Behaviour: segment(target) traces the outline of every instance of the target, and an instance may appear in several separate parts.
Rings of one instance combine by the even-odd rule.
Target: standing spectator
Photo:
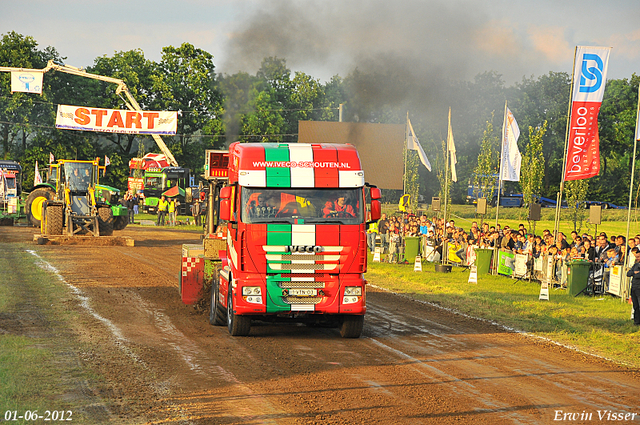
[[[163,227],[165,224],[165,220],[168,208],[168,203],[166,200],[164,194],[158,202],[158,204],[157,209],[158,207],[157,216],[157,221],[156,225],[158,226],[162,225]]]
[[[389,252],[386,260],[390,263],[398,261],[400,242],[401,244],[401,238],[398,229],[396,229],[395,223],[391,223],[388,230],[389,236]]]
[[[200,211],[201,213],[200,203],[198,199],[194,199],[191,207],[191,211],[192,215],[194,218],[196,226],[201,226],[201,218]]]
[[[128,214],[129,224],[134,224],[134,205],[133,196],[129,191],[126,195],[127,200],[126,205],[126,206],[128,210]]]
[[[175,226],[176,224],[176,202],[175,198],[171,198],[168,205],[169,225],[171,226]]]
[[[606,251],[610,250],[609,249],[609,243],[607,242],[606,235],[602,235],[598,236],[597,243],[595,250],[595,259],[599,261],[603,262],[606,260],[607,256]]]
[[[378,234],[378,223],[376,222],[371,222],[368,227],[367,232],[367,243],[371,253],[373,254],[375,252],[375,248],[376,238]]]
[[[594,263],[595,259],[595,249],[591,244],[591,240],[587,239],[583,241],[583,249],[584,251],[583,255],[584,259]]]
[[[382,212],[381,218],[378,222],[378,233],[380,236],[381,245],[383,252],[388,251],[389,239],[389,228],[390,224],[386,214]]]
[[[139,214],[139,197],[137,192],[134,192],[132,197],[133,207],[134,216]]]
[[[633,317],[634,321],[634,325],[640,326],[640,251],[638,247],[634,247],[631,252],[635,257],[635,262],[631,269],[627,272],[627,276],[632,278],[631,281],[631,286],[630,297],[632,301],[634,312]]]

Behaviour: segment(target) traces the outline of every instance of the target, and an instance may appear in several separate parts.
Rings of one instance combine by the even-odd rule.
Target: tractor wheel
[[[210,310],[209,321],[211,325],[220,326],[225,325],[225,315],[219,300],[220,296],[218,286],[218,278],[214,277],[212,281],[211,290],[211,306]]]
[[[43,234],[50,235],[62,235],[63,229],[63,207],[60,205],[49,205],[45,204],[43,210],[43,223],[42,228]]]
[[[100,236],[110,236],[113,234],[114,226],[114,220],[113,213],[110,207],[98,207],[98,220],[99,232]]]
[[[249,316],[237,315],[233,312],[233,300],[231,286],[230,284],[228,293],[227,314],[227,322],[229,333],[233,336],[246,336],[249,334],[251,326],[251,319]]]
[[[52,188],[45,187],[47,188],[39,188],[32,191],[28,196],[25,207],[26,213],[31,224],[35,227],[41,227],[43,204],[45,201],[49,201],[55,199],[55,193]]]
[[[342,324],[340,328],[340,335],[344,338],[359,338],[361,334],[363,329],[364,317],[363,315],[344,315]]]
[[[126,216],[118,216],[114,217],[114,222],[113,229],[118,231],[123,229],[127,227],[128,223],[128,217]]]

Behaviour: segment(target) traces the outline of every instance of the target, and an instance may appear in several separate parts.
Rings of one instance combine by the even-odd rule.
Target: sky
[[[232,74],[242,70],[254,75],[264,57],[275,56],[286,59],[289,69],[306,73],[324,82],[336,74],[345,77],[355,69],[388,71],[401,68],[424,80],[445,78],[468,80],[485,71],[496,71],[509,84],[555,71],[571,73],[575,45],[612,47],[607,78],[629,78],[640,71],[640,1],[636,0],[405,0],[210,0],[98,1],[0,0],[0,35],[12,31],[35,38],[41,49],[52,45],[68,64],[78,67],[91,66],[96,57],[140,48],[149,60],[160,61],[163,47],[187,42],[212,54],[217,73]]]

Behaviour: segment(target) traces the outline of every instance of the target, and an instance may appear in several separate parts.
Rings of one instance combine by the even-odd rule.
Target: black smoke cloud
[[[288,66],[324,80],[338,74],[344,77],[355,69],[388,73],[398,69],[404,69],[420,80],[444,78],[458,80],[469,80],[479,73],[487,71],[497,71],[509,82],[519,81],[525,75],[546,73],[542,58],[527,43],[527,37],[516,29],[501,24],[480,1],[421,0],[321,1],[282,0],[266,2],[262,8],[243,18],[240,25],[231,33],[221,70],[226,73],[234,73],[240,70],[255,73],[264,57],[275,56],[286,59]]]

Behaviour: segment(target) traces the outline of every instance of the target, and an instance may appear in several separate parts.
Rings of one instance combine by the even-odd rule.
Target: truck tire
[[[48,205],[45,203],[42,214],[43,218],[43,227],[42,225],[43,234],[50,235],[62,235],[63,229],[63,207],[60,205]]]
[[[221,326],[225,324],[225,315],[221,305],[220,304],[219,299],[218,278],[214,277],[212,281],[211,290],[211,305],[209,319],[210,324],[216,326]]]
[[[114,220],[113,213],[110,207],[98,207],[98,223],[100,236],[110,236],[113,234],[114,226]]]
[[[28,196],[25,207],[27,216],[31,224],[35,227],[39,228],[41,227],[42,213],[42,209],[44,201],[52,201],[55,197],[55,193],[53,189],[48,187],[44,187],[33,190]]]
[[[233,309],[233,299],[232,294],[231,285],[229,285],[228,297],[227,310],[227,322],[229,333],[233,336],[246,336],[249,334],[251,326],[251,318],[248,316],[238,315],[234,314]]]
[[[114,217],[114,222],[113,229],[117,231],[122,230],[127,227],[128,223],[128,217],[124,216],[116,216],[118,217]]]
[[[364,315],[344,315],[343,318],[342,324],[340,328],[340,333],[341,337],[346,338],[359,338],[361,334],[363,329],[364,319]]]

